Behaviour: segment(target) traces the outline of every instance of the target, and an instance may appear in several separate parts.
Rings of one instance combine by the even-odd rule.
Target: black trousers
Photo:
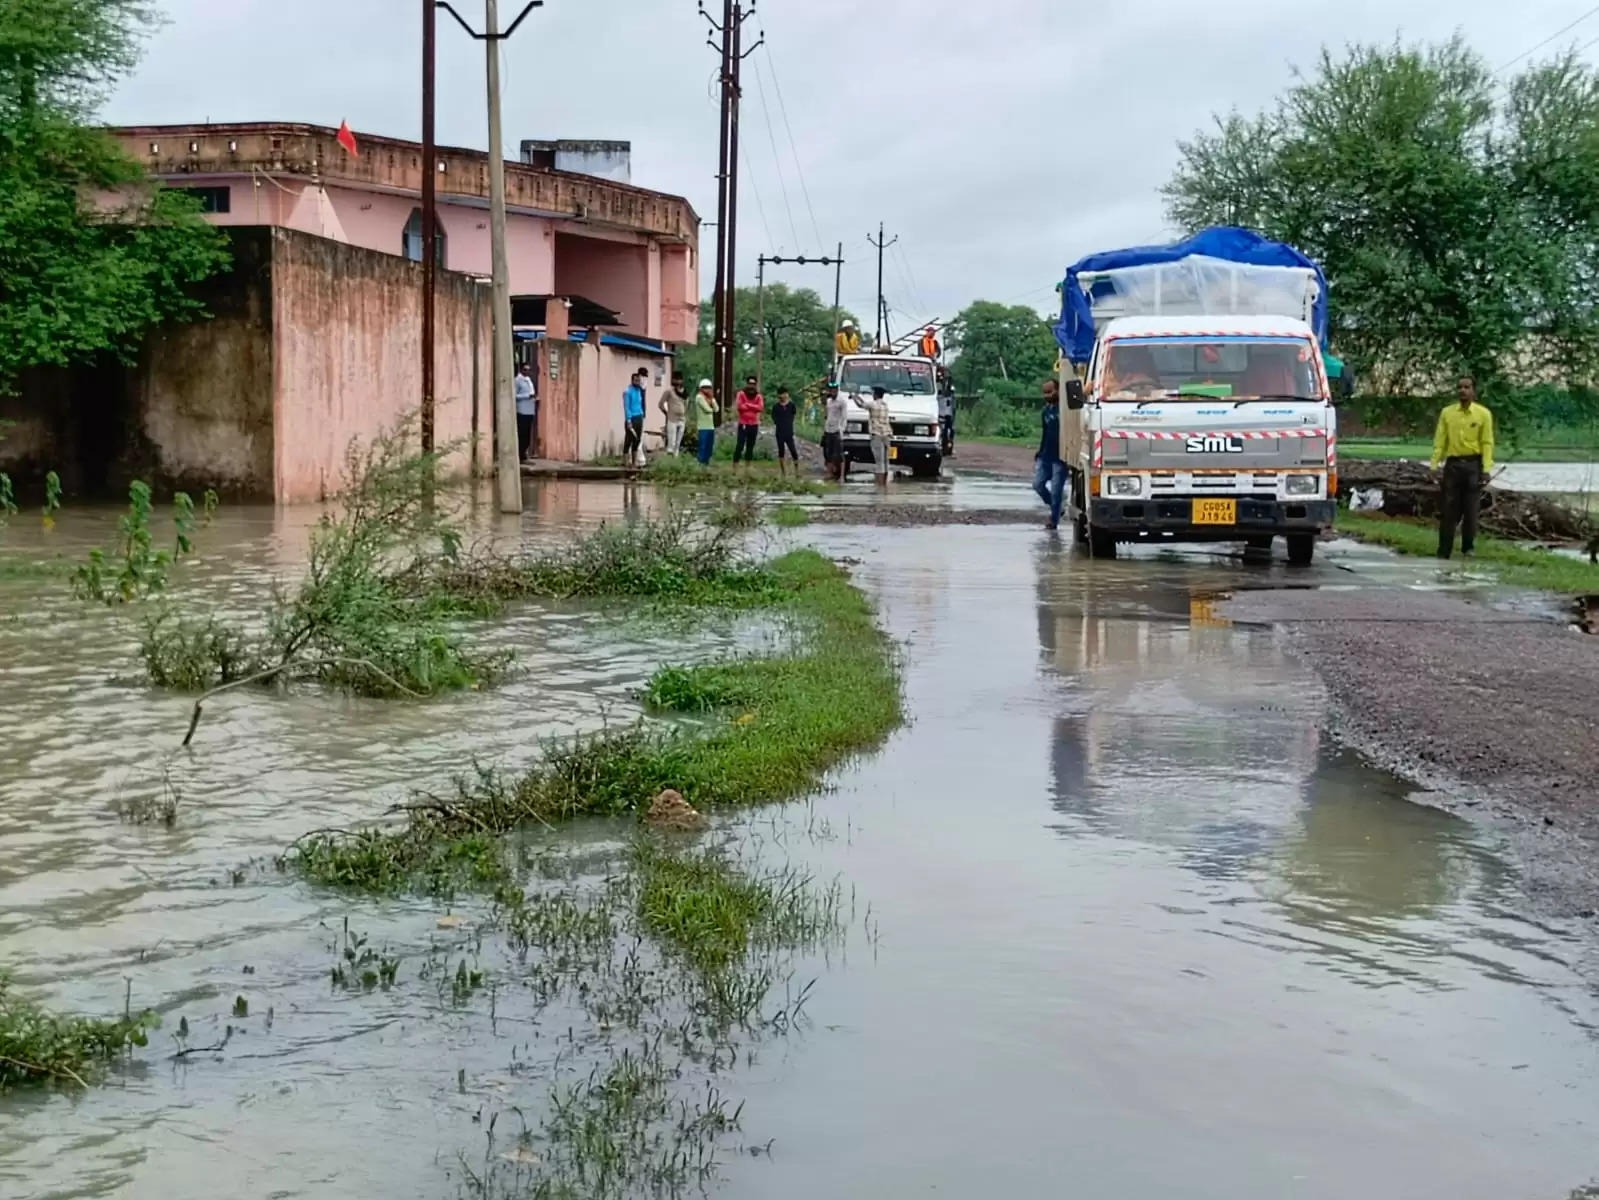
[[[778,458],[780,462],[785,456],[785,452],[796,464],[798,460],[797,448],[793,431],[791,427],[788,431],[776,431],[775,436]]]
[[[531,445],[535,418],[534,414],[524,414],[518,413],[516,417],[518,438],[518,459],[526,459]]]
[[[1482,485],[1482,461],[1480,456],[1457,456],[1446,459],[1443,470],[1438,557],[1447,559],[1452,555],[1457,525],[1460,530],[1460,542],[1462,553],[1472,553],[1478,526],[1479,507]]]
[[[623,453],[624,462],[632,462],[636,453],[640,448],[642,441],[644,418],[640,416],[627,419]]]
[[[760,426],[740,424],[737,428],[737,433],[733,459],[736,464],[742,460],[753,461],[755,456],[755,450]]]

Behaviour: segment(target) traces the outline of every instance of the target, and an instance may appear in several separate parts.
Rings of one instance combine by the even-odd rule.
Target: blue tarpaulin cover
[[[1304,268],[1314,271],[1319,287],[1311,324],[1324,350],[1328,343],[1327,288],[1325,278],[1317,264],[1289,245],[1269,240],[1249,229],[1217,226],[1170,245],[1138,247],[1102,252],[1087,256],[1069,268],[1062,291],[1062,314],[1055,330],[1058,343],[1071,362],[1086,362],[1092,354],[1096,333],[1091,301],[1079,284],[1079,274],[1176,262],[1196,255],[1254,266]]]

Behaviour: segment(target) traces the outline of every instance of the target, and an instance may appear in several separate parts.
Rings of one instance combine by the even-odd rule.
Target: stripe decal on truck
[[[1327,430],[1319,428],[1306,427],[1285,430],[1248,431],[1240,430],[1205,431],[1127,430],[1106,430],[1102,436],[1136,440],[1176,440],[1183,441],[1195,437],[1236,438],[1246,440],[1272,440],[1286,438],[1315,438],[1327,436]],[[1096,436],[1096,453],[1098,449],[1098,440]]]

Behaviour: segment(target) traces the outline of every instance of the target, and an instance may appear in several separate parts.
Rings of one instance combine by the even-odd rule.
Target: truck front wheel
[[[1287,557],[1290,564],[1297,566],[1309,566],[1313,560],[1317,537],[1315,533],[1291,533],[1286,536]]]
[[[1089,541],[1090,557],[1104,559],[1115,559],[1117,555],[1117,544],[1113,534],[1107,531],[1096,529],[1089,525]]]
[[[942,460],[940,456],[933,456],[915,463],[912,468],[913,477],[920,479],[937,479],[940,475]]]

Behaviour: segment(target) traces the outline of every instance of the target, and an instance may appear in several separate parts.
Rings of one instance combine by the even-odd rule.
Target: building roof
[[[355,131],[360,156],[352,157],[339,143],[333,127],[287,122],[122,126],[107,131],[159,178],[254,173],[303,176],[331,184],[402,193],[421,194],[421,143]],[[643,233],[668,241],[698,243],[700,219],[686,199],[610,180],[507,160],[505,166],[507,205],[513,211]],[[442,145],[436,149],[439,199],[487,200],[489,189],[486,152]]]

